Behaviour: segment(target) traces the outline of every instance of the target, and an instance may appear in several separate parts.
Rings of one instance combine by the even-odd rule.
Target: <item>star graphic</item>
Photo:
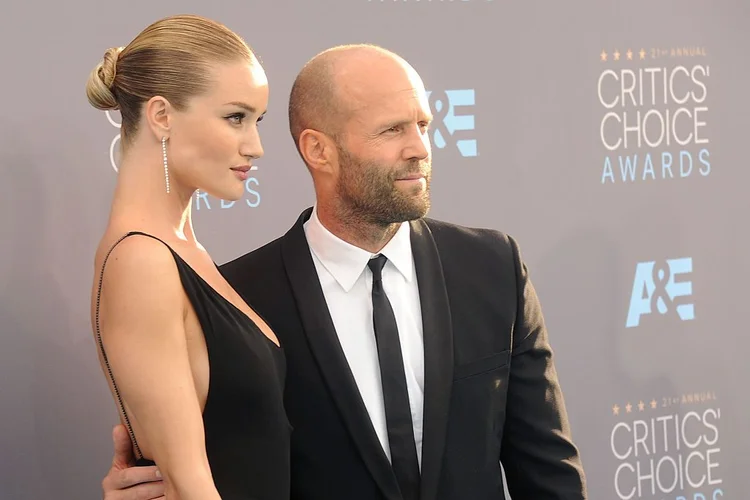
[[[645,57],[646,53],[644,49],[641,49],[639,53],[640,58],[641,60],[645,59]]]
[[[620,407],[619,406],[615,404],[612,409],[614,415],[619,415],[620,409]]]
[[[614,60],[618,61],[620,58],[620,52],[617,50],[615,50],[614,55]]]
[[[654,398],[650,403],[651,408],[654,409],[657,407],[657,402]]]
[[[631,413],[632,409],[632,405],[629,403],[628,402],[625,408],[627,413]]]
[[[632,60],[633,56],[633,53],[629,48],[626,53],[627,60]]]
[[[600,55],[601,61],[606,61],[607,59],[607,55],[606,51],[602,50],[601,54]]]
[[[645,405],[641,400],[638,404],[638,408],[640,412],[644,411]]]

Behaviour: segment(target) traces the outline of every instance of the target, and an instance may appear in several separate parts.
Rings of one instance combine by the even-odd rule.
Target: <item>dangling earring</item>
[[[165,177],[166,185],[166,191],[169,195],[170,191],[170,185],[169,178],[168,165],[166,147],[166,137],[162,137],[162,141],[163,161]]]

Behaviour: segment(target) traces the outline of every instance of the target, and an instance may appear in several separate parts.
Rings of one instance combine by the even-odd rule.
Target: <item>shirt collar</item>
[[[355,246],[337,237],[322,225],[317,216],[317,207],[314,207],[311,216],[304,226],[307,241],[312,251],[343,289],[348,292],[362,273],[368,262],[375,254]],[[394,236],[381,251],[387,258],[404,277],[409,283],[413,278],[413,267],[410,236],[410,226],[408,222],[403,222]]]

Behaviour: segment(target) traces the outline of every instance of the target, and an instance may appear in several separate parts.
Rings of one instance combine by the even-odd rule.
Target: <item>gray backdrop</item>
[[[294,76],[306,60],[322,49],[339,43],[374,42],[395,50],[413,63],[426,82],[438,123],[434,131],[434,218],[503,230],[518,238],[544,307],[576,441],[581,449],[593,499],[741,499],[750,488],[749,463],[747,334],[742,314],[747,312],[750,240],[747,230],[748,138],[750,55],[750,9],[746,1],[506,2],[487,0],[276,0],[232,2],[178,1],[107,3],[88,1],[27,3],[1,7],[0,56],[3,72],[3,110],[0,116],[0,408],[0,497],[4,499],[100,499],[100,481],[111,459],[110,431],[118,415],[97,362],[88,313],[93,254],[106,220],[115,179],[117,120],[89,107],[83,90],[86,78],[107,47],[127,44],[148,23],[166,15],[189,12],[213,17],[241,33],[261,56],[271,84],[270,109],[262,125],[265,154],[243,200],[230,205],[214,199],[199,200],[194,212],[197,232],[218,263],[234,258],[282,234],[314,199],[310,181],[287,133],[286,100]]]

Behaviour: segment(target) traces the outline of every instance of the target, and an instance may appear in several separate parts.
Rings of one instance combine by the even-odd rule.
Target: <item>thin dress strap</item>
[[[95,326],[98,345],[103,358],[119,404],[120,409],[124,418],[128,431],[136,453],[136,459],[141,460],[143,456],[136,439],[128,416],[126,411],[111,369],[103,344],[101,336],[99,319],[100,303],[104,271],[108,258],[116,246],[126,238],[132,235],[141,235],[149,237],[161,242],[170,248],[165,242],[154,236],[138,231],[131,231],[122,236],[114,243],[105,256],[99,276],[96,302],[95,321]]]

